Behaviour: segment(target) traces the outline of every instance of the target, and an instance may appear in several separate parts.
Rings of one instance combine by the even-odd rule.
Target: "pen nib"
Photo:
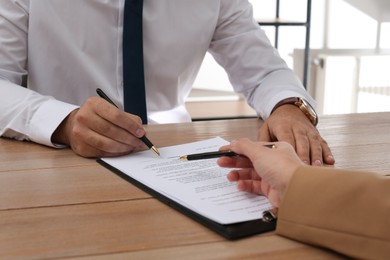
[[[159,156],[160,156],[160,152],[156,149],[158,148],[155,148],[153,145],[151,148],[151,150]]]

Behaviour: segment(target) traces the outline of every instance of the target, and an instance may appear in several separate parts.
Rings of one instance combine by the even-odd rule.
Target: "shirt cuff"
[[[65,146],[52,143],[51,139],[52,135],[57,128],[66,117],[74,110],[78,108],[77,106],[53,99],[51,99],[44,102],[34,114],[30,122],[29,129],[29,135],[31,141],[49,146],[58,148]]]
[[[265,120],[270,116],[271,112],[277,103],[287,98],[296,97],[300,97],[304,99],[314,108],[317,106],[315,101],[304,88],[299,81],[295,74],[290,71],[281,70],[274,72],[270,75],[262,82],[260,87],[257,88],[249,99],[248,102],[258,113],[261,118]]]

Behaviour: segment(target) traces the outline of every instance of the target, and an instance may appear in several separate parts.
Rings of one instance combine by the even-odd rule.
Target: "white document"
[[[231,183],[227,180],[226,175],[230,170],[219,167],[216,163],[216,159],[185,161],[179,160],[180,156],[189,154],[216,151],[223,145],[229,142],[219,137],[211,139],[185,144],[161,148],[158,148],[161,154],[160,158],[150,150],[115,158],[102,158],[102,160],[134,179],[149,187],[163,195],[204,216],[220,224],[230,224],[252,220],[261,219],[263,211],[273,208],[266,197],[248,193],[237,190],[235,183]]]

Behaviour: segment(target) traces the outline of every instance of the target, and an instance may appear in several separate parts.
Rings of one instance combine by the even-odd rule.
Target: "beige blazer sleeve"
[[[301,167],[295,173],[288,187],[282,203],[280,207],[276,233],[303,242],[331,249],[348,256],[367,259],[390,259],[390,177],[364,172],[357,172],[321,167]]]

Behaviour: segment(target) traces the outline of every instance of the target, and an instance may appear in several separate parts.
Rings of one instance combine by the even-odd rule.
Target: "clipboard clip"
[[[263,214],[263,216],[261,220],[264,222],[270,223],[276,221],[277,219],[277,214],[278,210],[275,208],[273,209],[264,211]]]

